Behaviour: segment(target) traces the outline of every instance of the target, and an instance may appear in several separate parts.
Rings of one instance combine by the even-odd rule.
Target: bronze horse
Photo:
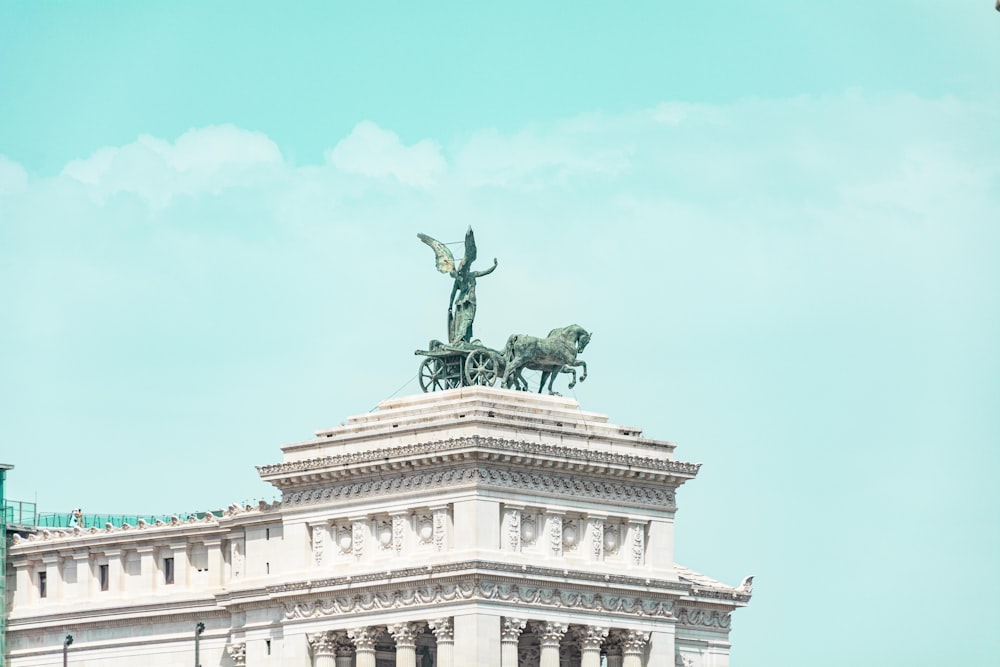
[[[502,352],[505,362],[503,387],[527,390],[528,384],[522,373],[524,368],[542,371],[539,394],[548,380],[548,393],[556,395],[553,389],[553,384],[556,377],[561,372],[572,373],[573,379],[569,386],[572,390],[577,380],[575,367],[582,366],[581,382],[585,380],[587,375],[587,367],[584,361],[576,359],[577,355],[583,352],[591,338],[592,334],[576,324],[552,330],[545,339],[524,335],[514,335],[510,336]]]

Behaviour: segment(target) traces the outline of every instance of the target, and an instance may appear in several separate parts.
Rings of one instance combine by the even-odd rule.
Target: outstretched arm
[[[476,278],[480,277],[485,276],[491,273],[497,268],[498,264],[497,260],[498,259],[494,258],[493,266],[488,269],[484,271],[478,272],[473,272],[473,274]]]

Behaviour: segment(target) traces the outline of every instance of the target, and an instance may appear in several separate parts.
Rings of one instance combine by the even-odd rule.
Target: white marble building
[[[42,533],[14,541],[9,552],[8,665],[15,667],[61,664],[63,637],[73,633],[69,664],[108,667],[194,665],[194,628],[203,621],[199,658],[202,666],[431,667],[591,667],[728,666],[731,612],[750,601],[749,581],[735,589],[673,562],[675,489],[695,476],[699,466],[674,460],[672,443],[643,438],[639,429],[611,424],[605,416],[580,410],[570,399],[479,386],[387,400],[375,412],[351,418],[345,425],[317,433],[316,439],[283,446],[283,462],[259,467],[260,476],[282,492],[280,504],[231,508],[221,516],[181,518],[162,524]]]

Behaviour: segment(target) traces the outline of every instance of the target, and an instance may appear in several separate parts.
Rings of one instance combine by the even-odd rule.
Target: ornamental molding
[[[676,612],[677,624],[681,626],[694,627],[701,629],[711,629],[723,631],[729,631],[731,624],[731,614],[727,612],[721,612],[717,610],[710,610],[693,607],[679,607]]]
[[[335,472],[339,476],[364,474],[372,468],[367,465],[364,470],[343,470],[344,466],[369,463],[385,463],[387,459],[428,455],[471,448],[479,450],[480,458],[509,460],[512,454],[571,460],[559,463],[573,470],[581,466],[590,471],[599,465],[601,474],[630,477],[639,468],[686,477],[694,477],[702,465],[666,459],[584,449],[565,446],[473,435],[464,437],[393,447],[370,449],[363,451],[260,466],[256,467],[261,477],[283,476],[303,472],[315,473],[317,469],[341,468]],[[426,462],[410,461],[410,465],[438,465],[440,456]],[[469,457],[464,453],[460,458],[464,460]],[[272,480],[277,484],[282,480]]]
[[[542,473],[470,465],[465,467],[423,472],[398,473],[394,475],[367,479],[360,482],[343,482],[283,492],[283,502],[290,507],[326,503],[341,503],[363,498],[401,494],[445,488],[452,490],[461,485],[478,486],[520,490],[539,495],[593,499],[598,501],[637,506],[650,506],[671,511],[676,510],[674,490],[598,478],[587,478],[570,474]]]
[[[581,584],[592,583],[605,587],[612,585],[659,589],[677,595],[686,595],[692,587],[686,582],[628,576],[532,565],[491,561],[471,560],[418,567],[402,568],[390,571],[394,580],[413,578],[425,579],[432,576],[448,575],[458,572],[481,571],[485,570],[492,574],[534,578],[548,577],[560,580],[577,579]],[[322,579],[293,582],[265,587],[264,592],[269,595],[275,595],[343,586],[352,587],[362,584],[377,584],[385,582],[387,574],[384,570]]]
[[[286,621],[314,619],[399,609],[413,609],[457,602],[478,601],[490,601],[510,603],[520,609],[527,607],[581,611],[639,617],[674,620],[671,611],[674,604],[671,600],[646,598],[634,595],[623,595],[496,581],[477,576],[471,580],[436,584],[420,584],[408,587],[397,586],[390,590],[357,591],[353,590],[316,599],[285,604],[284,617]]]

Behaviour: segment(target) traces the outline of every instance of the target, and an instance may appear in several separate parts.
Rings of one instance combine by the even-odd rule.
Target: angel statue
[[[448,327],[449,343],[454,346],[473,342],[473,323],[476,311],[476,297],[475,293],[476,279],[489,274],[499,265],[495,257],[492,267],[484,271],[473,271],[469,269],[477,256],[477,250],[471,226],[465,235],[465,257],[456,265],[452,253],[446,245],[422,233],[418,233],[418,238],[434,250],[436,258],[436,268],[441,272],[449,275],[455,280],[449,301],[448,316]]]

